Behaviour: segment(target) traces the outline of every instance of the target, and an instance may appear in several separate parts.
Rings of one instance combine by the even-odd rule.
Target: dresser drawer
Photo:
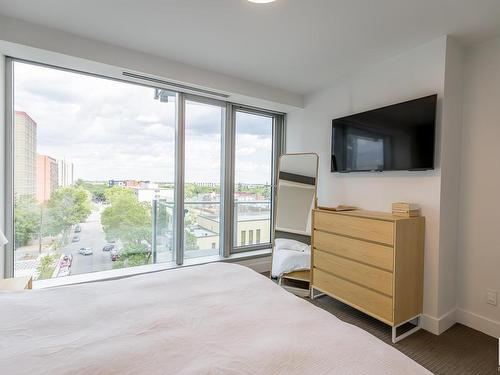
[[[332,213],[321,212],[315,211],[314,222],[314,228],[338,234],[390,245],[394,245],[394,224],[390,221],[376,220]]]
[[[318,268],[340,277],[387,295],[392,296],[393,294],[393,274],[390,272],[359,263],[355,261],[343,258],[318,250],[314,250],[313,265]]]
[[[392,272],[394,267],[394,251],[393,247],[367,242],[316,230],[314,233],[314,247],[320,250],[357,261]]]
[[[363,287],[329,274],[314,267],[313,274],[313,287],[318,289],[352,306],[389,324],[393,323],[393,315],[392,298]]]

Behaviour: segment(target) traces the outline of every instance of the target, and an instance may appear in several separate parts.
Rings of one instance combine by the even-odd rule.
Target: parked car
[[[73,258],[67,255],[64,255],[62,259],[60,261],[60,268],[70,267],[71,265],[72,259]]]
[[[86,248],[82,248],[79,250],[79,254],[87,256],[88,255],[92,255],[93,253],[92,248],[88,247]]]
[[[80,233],[81,231],[81,227],[80,225],[76,225],[74,229],[75,234],[76,233]]]
[[[75,235],[74,237],[73,235],[72,242],[78,242],[80,241],[80,237],[78,235]]]
[[[102,249],[102,251],[110,251],[114,249],[115,247],[115,245],[113,244],[106,244]]]
[[[115,248],[110,251],[110,256],[112,261],[116,261],[119,257],[119,251]]]

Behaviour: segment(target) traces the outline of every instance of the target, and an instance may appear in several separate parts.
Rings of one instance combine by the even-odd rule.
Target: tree
[[[38,280],[51,278],[56,266],[58,261],[60,257],[60,254],[56,253],[55,254],[42,256],[40,260],[40,262],[37,268],[37,270],[39,274],[38,279],[40,279]]]
[[[270,185],[250,185],[238,183],[236,191],[238,192],[242,192],[251,193],[264,198],[266,199],[270,199],[271,195],[271,189]]]
[[[148,245],[144,244],[130,243],[126,243],[117,261],[113,264],[113,268],[119,268],[132,267],[147,264],[149,263],[151,256],[151,251]]]
[[[196,236],[189,231],[190,230],[185,230],[185,244],[186,250],[198,250],[199,248],[197,244],[197,240]]]
[[[56,190],[52,195],[50,199],[47,203],[47,223],[46,227],[48,235],[57,235],[61,233],[63,236],[63,244],[67,241],[71,227],[86,220],[92,211],[91,206],[90,193],[82,187],[67,187]]]
[[[109,190],[108,184],[104,183],[92,183],[84,181],[80,179],[78,179],[75,184],[76,187],[81,187],[90,192],[92,196],[92,200],[96,202],[105,202],[106,200],[105,192],[108,188]]]
[[[219,193],[220,191],[220,187],[218,186],[211,187],[209,186],[202,186],[195,183],[186,183],[185,186],[185,197],[189,199],[189,198],[193,198],[199,195],[200,194],[215,193]]]
[[[40,228],[40,208],[37,204],[35,199],[31,196],[23,196],[19,197],[16,197],[14,207],[15,248],[27,245],[39,232]]]
[[[169,207],[161,202],[158,202],[157,217],[157,228],[162,228],[165,230],[169,228],[170,223],[171,219],[171,215],[169,211]]]
[[[144,202],[139,202],[132,190],[119,187],[113,187],[105,191],[106,199],[110,204],[101,214],[101,221],[107,240],[120,240],[123,244],[123,250],[120,255],[120,259],[115,263],[115,267],[119,267],[143,264],[149,263],[151,256],[152,234],[151,204]]]
[[[170,250],[172,250],[173,244],[173,222],[172,217],[174,206],[164,201],[159,200],[157,201],[156,220],[156,228],[157,243],[161,246],[165,245]]]
[[[139,202],[132,190],[119,187],[114,187],[109,189],[105,192],[106,198],[110,205],[101,213],[101,222],[107,238],[111,240],[115,239],[119,239],[124,242],[134,242],[139,244],[144,241],[151,245],[152,240],[151,225],[151,205],[145,202]]]

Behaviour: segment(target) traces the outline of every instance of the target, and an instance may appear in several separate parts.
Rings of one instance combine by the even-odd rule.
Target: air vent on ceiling
[[[228,99],[229,95],[209,90],[203,89],[181,84],[174,82],[164,80],[157,78],[151,77],[129,72],[123,71],[122,75],[127,77],[141,80],[163,85],[168,86],[172,88],[187,92],[213,96]]]

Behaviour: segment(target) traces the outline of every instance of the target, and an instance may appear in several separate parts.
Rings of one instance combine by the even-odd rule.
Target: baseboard
[[[425,314],[422,315],[422,328],[436,335],[440,335],[456,323],[456,309],[453,309],[438,318]]]
[[[426,314],[422,314],[422,328],[436,335],[440,335],[455,324],[457,322],[496,338],[500,338],[500,322],[490,319],[466,310],[460,308],[456,308],[437,318]],[[235,263],[251,268],[260,273],[266,272],[270,272],[271,268],[271,256],[239,261]]]
[[[265,256],[267,257],[262,257],[251,259],[238,261],[236,262],[235,263],[248,267],[254,270],[259,273],[270,272],[271,270],[271,256]]]
[[[488,318],[480,315],[460,308],[456,308],[438,318],[425,314],[422,317],[422,328],[436,335],[439,335],[451,327],[455,322],[459,323],[496,338],[500,338],[500,322]]]
[[[500,338],[500,322],[460,308],[457,308],[457,312],[456,316],[457,318],[457,322],[496,338]]]

